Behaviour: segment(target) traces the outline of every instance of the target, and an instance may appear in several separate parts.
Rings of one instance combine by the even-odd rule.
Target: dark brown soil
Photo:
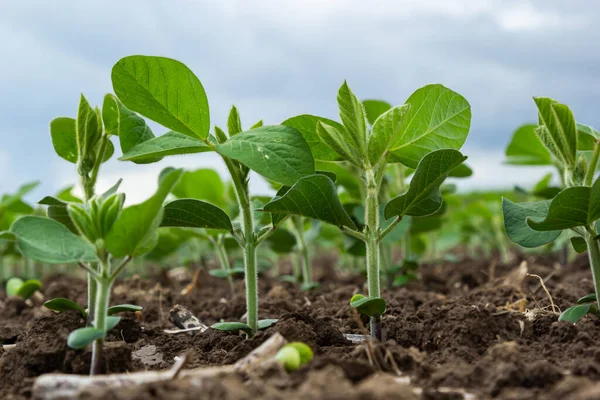
[[[315,350],[315,359],[307,366],[284,378],[266,376],[260,380],[241,376],[228,377],[201,387],[192,387],[181,380],[128,389],[85,393],[85,399],[236,399],[257,398],[280,399],[462,399],[600,399],[600,347],[595,342],[600,336],[600,319],[588,317],[576,326],[559,322],[538,278],[523,275],[527,272],[543,277],[558,309],[564,309],[594,289],[587,261],[584,257],[564,269],[554,265],[553,259],[529,259],[527,271],[519,268],[519,262],[494,266],[489,262],[471,261],[422,268],[422,280],[406,287],[384,292],[389,307],[383,321],[386,339],[382,344],[351,344],[343,334],[364,332],[363,322],[351,313],[347,303],[352,294],[362,291],[363,277],[341,275],[333,270],[331,259],[318,261],[315,271],[323,285],[318,289],[305,293],[293,285],[266,276],[261,277],[260,318],[280,318],[276,325],[248,339],[240,335],[211,330],[195,334],[166,334],[163,329],[174,329],[168,311],[176,304],[183,305],[207,325],[222,320],[241,320],[245,310],[243,282],[237,281],[238,294],[231,296],[226,282],[201,273],[198,287],[187,295],[180,294],[190,278],[175,282],[163,277],[154,281],[133,277],[119,282],[113,289],[112,303],[132,303],[145,307],[140,323],[133,314],[125,314],[121,322],[108,336],[105,353],[109,373],[170,368],[175,357],[192,349],[190,368],[234,363],[278,331],[290,341],[303,341]],[[0,294],[0,340],[15,347],[0,351],[0,399],[30,398],[33,378],[47,372],[85,374],[89,371],[90,350],[75,351],[68,348],[65,342],[69,332],[85,325],[83,319],[76,313],[57,314]],[[67,297],[85,305],[85,281],[56,275],[44,281],[44,297]]]

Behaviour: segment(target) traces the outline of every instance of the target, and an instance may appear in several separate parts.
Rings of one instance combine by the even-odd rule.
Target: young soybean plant
[[[292,187],[281,190],[273,201],[264,206],[264,210],[273,213],[301,215],[337,225],[346,233],[365,242],[369,295],[350,304],[371,316],[371,332],[374,337],[381,338],[380,316],[385,312],[385,302],[381,299],[380,284],[380,271],[381,267],[380,246],[381,242],[405,216],[425,216],[435,213],[442,205],[443,200],[439,188],[449,172],[462,163],[467,158],[458,151],[466,139],[470,124],[470,106],[462,96],[440,85],[428,85],[414,92],[404,105],[394,107],[379,116],[369,132],[367,127],[364,107],[345,82],[338,91],[338,102],[342,123],[310,115],[301,115],[287,120],[282,124],[298,129],[310,144],[316,159],[322,161],[344,162],[346,166],[359,173],[362,179],[362,190],[365,194],[364,225],[357,227],[344,210],[337,196],[335,185],[329,177],[318,174],[302,178]],[[381,207],[381,188],[385,170],[389,163],[400,163],[416,170],[407,191]]]
[[[580,299],[576,305],[564,311],[558,319],[575,323],[588,314],[600,315],[600,249],[598,240],[600,212],[600,179],[595,179],[600,155],[600,133],[589,127],[577,124],[569,107],[550,98],[536,97],[534,100],[538,109],[539,126],[535,130],[538,148],[542,144],[550,158],[549,163],[554,164],[562,174],[562,180],[566,188],[550,200],[520,203],[515,203],[503,198],[503,210],[505,229],[510,239],[521,246],[530,248],[537,247],[550,243],[557,239],[562,232],[567,230],[575,234],[570,241],[577,252],[584,253],[587,249],[594,282],[595,292]]]
[[[109,307],[111,287],[119,274],[132,258],[147,253],[155,246],[158,239],[157,229],[163,217],[163,202],[181,175],[182,170],[166,169],[161,175],[156,193],[143,203],[123,208],[125,195],[117,192],[119,183],[102,195],[92,197],[89,201],[82,204],[69,203],[66,207],[68,223],[75,227],[78,234],[73,233],[66,225],[51,219],[34,216],[26,216],[19,219],[11,226],[10,232],[16,236],[17,246],[20,252],[31,259],[52,264],[76,263],[87,272],[96,284],[96,293],[93,325],[75,330],[69,335],[68,344],[71,348],[79,349],[93,343],[92,354],[91,375],[105,372],[105,366],[102,354],[103,340],[107,332],[118,324],[120,317],[112,316],[115,312],[136,310],[129,305]],[[58,302],[54,305],[60,310],[74,308],[85,314],[83,308],[76,305]]]
[[[211,203],[196,199],[179,199],[166,205],[162,226],[217,229],[231,234],[243,250],[244,258],[247,311],[247,323],[222,323],[212,326],[217,329],[244,330],[250,333],[273,324],[274,320],[258,321],[257,246],[275,230],[275,224],[257,229],[249,188],[249,174],[251,169],[266,178],[284,185],[293,185],[298,179],[315,173],[314,160],[306,140],[295,129],[285,126],[262,126],[262,121],[247,131],[243,131],[237,108],[232,107],[227,123],[228,133],[215,126],[215,135],[210,135],[210,116],[207,96],[201,83],[188,67],[178,61],[166,58],[145,56],[130,56],[122,59],[112,69],[112,81],[116,96],[108,96],[106,102],[112,101],[114,113],[120,123],[116,128],[121,130],[120,137],[127,137],[136,143],[131,147],[126,147],[121,143],[124,154],[121,159],[141,163],[156,162],[164,156],[208,152],[216,152],[221,156],[230,174],[239,210],[240,227],[235,226],[226,212]],[[172,130],[156,138],[136,112]]]

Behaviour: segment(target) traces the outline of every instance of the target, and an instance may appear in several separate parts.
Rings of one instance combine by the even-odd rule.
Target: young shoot
[[[6,286],[6,292],[7,296],[11,297],[12,296],[19,297],[25,300],[29,299],[35,292],[41,290],[42,285],[39,280],[32,279],[24,281],[17,277],[12,277],[7,281]]]
[[[314,357],[312,349],[306,344],[302,342],[292,342],[284,346],[276,353],[275,358],[284,368],[288,372],[292,372],[309,363]]]

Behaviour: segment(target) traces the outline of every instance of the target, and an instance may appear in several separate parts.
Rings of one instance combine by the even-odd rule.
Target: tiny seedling
[[[534,129],[537,149],[541,145],[546,151],[545,155],[560,170],[565,188],[552,199],[532,202],[514,203],[504,198],[503,203],[504,224],[508,236],[513,242],[528,248],[538,247],[555,241],[564,230],[576,235],[571,238],[572,247],[579,253],[587,251],[596,293],[583,298],[575,305],[562,313],[558,319],[575,323],[588,314],[599,315],[600,267],[599,225],[600,213],[600,179],[595,179],[600,155],[600,133],[591,128],[576,124],[575,119],[569,107],[549,98],[537,97],[534,100],[538,109],[539,125]]]
[[[369,317],[376,322],[375,326],[381,329],[381,316],[386,312],[386,303],[384,299],[376,297],[367,297],[361,294],[355,294],[350,301],[351,308],[356,309],[361,314]],[[371,335],[381,340],[383,332],[379,331],[374,334]]]
[[[35,292],[41,290],[42,285],[39,280],[32,279],[24,281],[17,277],[13,277],[8,280],[6,284],[6,293],[9,297],[13,296],[20,297],[25,300],[29,299]]]
[[[314,357],[312,349],[309,346],[302,342],[292,342],[282,347],[276,354],[275,359],[284,367],[287,372],[292,372],[309,363]]]

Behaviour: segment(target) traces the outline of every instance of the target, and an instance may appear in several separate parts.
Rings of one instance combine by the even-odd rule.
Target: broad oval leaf
[[[351,301],[350,306],[357,309],[360,313],[367,316],[372,317],[380,316],[384,314],[386,310],[386,303],[384,299],[379,297],[364,297],[356,299],[353,301]]]
[[[341,159],[340,155],[330,147],[326,143],[322,141],[317,132],[317,126],[319,122],[335,127],[338,130],[344,130],[343,126],[337,122],[326,118],[305,114],[287,119],[281,123],[283,125],[291,127],[297,130],[304,138],[308,144],[315,160],[324,161],[337,161]]]
[[[117,316],[113,316],[111,315],[106,317],[106,332],[110,331],[112,329],[117,326],[121,319],[121,317]]]
[[[410,109],[404,117],[402,130],[389,150],[393,153],[389,160],[400,162],[409,167],[415,168],[423,157],[431,151],[442,149],[458,149],[464,144],[470,128],[471,116],[470,106],[466,99],[459,94],[439,84],[435,84],[422,87],[413,93],[404,104],[410,104]]]
[[[87,327],[78,329],[70,333],[68,337],[67,344],[70,348],[75,349],[82,349],[86,347],[97,339],[101,339],[105,337],[106,333],[105,331],[91,327]]]
[[[577,304],[595,303],[597,300],[596,294],[594,293],[581,297],[577,302]]]
[[[17,236],[17,246],[20,252],[25,256],[36,261],[52,264],[62,264],[80,262],[97,261],[95,249],[91,244],[73,233],[66,227],[60,223],[50,219],[36,216],[24,216],[14,222],[9,230]]]
[[[113,256],[118,257],[133,256],[142,254],[151,250],[150,245],[155,245],[158,240],[157,229],[162,219],[163,213],[162,209],[163,203],[167,196],[175,185],[183,172],[181,169],[173,169],[162,175],[156,192],[151,198],[140,204],[131,206],[123,209],[118,218],[112,227],[105,239],[106,247]]]
[[[120,59],[112,70],[112,79],[113,87],[117,96],[126,107],[147,117],[170,129],[195,138],[207,139],[210,128],[210,124],[208,100],[202,84],[189,68],[180,62],[169,58],[148,56],[131,56]]]
[[[386,219],[396,216],[402,216],[406,215],[417,216],[424,216],[429,215],[437,211],[441,206],[443,202],[442,196],[440,192],[440,186],[450,172],[468,158],[462,155],[458,150],[446,149],[430,152],[420,161],[418,165],[407,192],[393,199],[386,205],[384,214]]]
[[[43,306],[51,310],[59,312],[63,312],[71,310],[77,310],[81,314],[83,318],[87,318],[87,311],[83,307],[76,303],[68,299],[64,298],[55,298],[44,302]]]
[[[299,179],[283,196],[274,198],[272,201],[265,205],[263,210],[269,212],[300,215],[326,222],[339,227],[345,226],[355,230],[357,228],[342,206],[337,195],[337,191],[334,183],[326,175],[316,174]]]
[[[547,215],[551,201],[549,200],[533,202],[529,202],[515,203],[503,197],[502,204],[502,208],[504,219],[504,226],[507,234],[511,241],[527,248],[532,248],[544,245],[554,241],[560,235],[561,230],[550,231],[546,232],[539,232],[532,229],[527,223],[529,217],[543,217]]]
[[[76,127],[76,123],[75,119],[67,117],[58,117],[51,121],[50,126],[50,130],[53,146],[56,153],[62,158],[71,163],[76,163],[78,159],[78,153]]]
[[[394,107],[380,116],[374,123],[368,143],[368,152],[369,160],[372,166],[376,165],[382,157],[386,156],[387,152],[390,147],[396,140],[401,131],[404,117],[410,108],[410,105],[404,105],[402,106]]]
[[[43,284],[39,280],[31,279],[24,282],[17,291],[16,295],[26,300],[30,298],[35,292],[41,290]]]
[[[535,131],[536,125],[530,124],[525,124],[518,128],[514,133],[505,153],[507,157],[506,164],[521,165],[552,165],[552,158],[550,153],[540,140]]]
[[[570,238],[570,241],[574,250],[579,254],[585,253],[587,250],[587,244],[584,238],[583,238],[579,236],[575,236]]]
[[[578,322],[588,314],[598,314],[598,309],[594,304],[590,303],[586,303],[573,306],[564,311],[559,317],[559,321],[566,321],[575,324]]]
[[[225,199],[225,187],[219,175],[214,169],[204,168],[193,171],[185,171],[177,184],[172,191],[173,195],[179,198],[189,198],[207,201],[222,208],[227,206],[227,202]]]
[[[315,173],[314,160],[310,148],[300,133],[292,127],[280,125],[278,126],[265,126],[241,133],[230,138],[227,142],[217,145],[217,152],[224,156],[237,160],[264,177],[286,185],[293,185],[298,179]]]
[[[109,307],[107,311],[107,315],[111,316],[117,313],[126,312],[133,312],[140,311],[144,308],[142,307],[137,305],[129,304],[119,304],[121,305],[117,305]]]
[[[381,115],[393,107],[386,101],[379,100],[369,99],[367,100],[363,100],[362,103],[366,114],[367,120],[372,126],[380,115]]]
[[[268,328],[274,325],[278,322],[278,319],[265,319],[257,321],[257,324],[258,330],[263,330]]]
[[[212,151],[212,149],[201,140],[195,139],[178,132],[170,131],[161,136],[150,139],[131,148],[118,160],[126,161],[130,161],[138,163],[147,163],[156,161],[161,158],[167,156],[199,153]]]
[[[194,199],[179,199],[171,202],[164,206],[164,215],[161,224],[164,227],[187,227],[224,230],[229,232],[233,231],[232,223],[228,215],[221,209],[209,203]]]

